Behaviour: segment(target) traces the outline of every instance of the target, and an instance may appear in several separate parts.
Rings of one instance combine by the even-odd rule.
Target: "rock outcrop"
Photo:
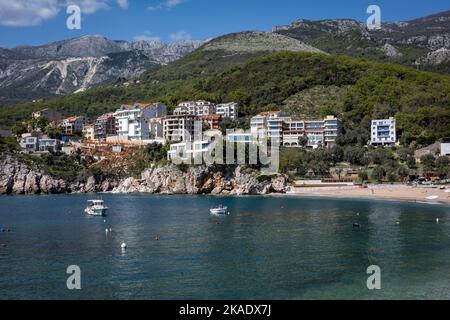
[[[10,156],[7,156],[0,161],[0,194],[20,194],[24,195],[35,194],[51,194],[74,193],[85,193],[101,191],[105,192],[110,191],[118,184],[113,181],[108,180],[100,181],[96,181],[95,177],[88,177],[86,181],[70,181],[52,176],[37,168],[33,168],[25,162]]]
[[[141,179],[128,178],[120,182],[118,186],[112,191],[115,193],[147,193],[170,194],[202,194],[225,195],[263,195],[273,193],[285,193],[287,188],[288,183],[286,177],[281,175],[269,178],[264,181],[259,181],[259,171],[243,166],[238,166],[231,170],[224,172],[215,167],[202,166],[194,167],[189,167],[184,171],[174,165],[167,165],[169,166],[158,167],[146,170],[142,175]]]
[[[263,195],[273,193],[285,193],[288,188],[288,182],[286,176],[278,175],[270,177],[260,177],[259,171],[246,166],[237,166],[222,170],[217,167],[206,166],[186,167],[184,171],[179,166],[171,165],[154,167],[143,172],[140,179],[131,177],[118,181],[105,178],[101,179],[91,176],[84,180],[67,180],[54,177],[39,169],[33,168],[23,161],[7,155],[0,163],[0,194],[48,194],[105,192],[122,193],[178,194],[202,194],[225,195]]]

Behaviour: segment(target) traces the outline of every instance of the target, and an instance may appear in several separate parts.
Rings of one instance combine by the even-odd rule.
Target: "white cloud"
[[[92,14],[100,10],[105,10],[110,8],[110,7],[107,2],[109,2],[106,0],[66,0],[68,1],[62,1],[65,2],[63,5],[65,6],[67,5],[74,4],[80,6],[82,14]]]
[[[179,31],[174,33],[173,33],[169,35],[170,40],[174,42],[186,41],[187,40],[192,40],[192,36],[188,33],[184,31]]]
[[[160,3],[154,6],[149,6],[148,5],[147,10],[154,11],[166,9],[166,10],[170,10],[179,5],[185,2],[187,0],[165,0],[164,2],[160,2]]]
[[[105,10],[110,8],[109,3],[108,5],[109,0],[12,0],[0,0],[0,25],[13,27],[36,26],[40,24],[44,21],[49,20],[56,17],[62,9],[64,9],[69,5],[74,4],[80,6],[82,14],[92,14],[100,10]],[[125,2],[122,0],[117,0],[121,2]]]
[[[161,38],[153,35],[152,32],[148,31],[145,31],[143,35],[138,35],[133,38],[134,41],[142,41],[157,42],[161,42]]]
[[[59,1],[55,0],[46,1],[40,0],[18,0],[14,1],[8,0],[0,0],[0,25],[7,26],[32,26],[39,25],[43,20],[47,20],[55,17],[60,10]]]
[[[127,0],[117,0],[118,5],[123,9],[127,9],[129,6],[129,1]]]

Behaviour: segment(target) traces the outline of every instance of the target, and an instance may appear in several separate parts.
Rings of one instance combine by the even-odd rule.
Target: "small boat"
[[[108,209],[103,200],[88,200],[86,209],[84,210],[86,214],[94,216],[105,216]]]
[[[228,207],[225,207],[221,205],[218,207],[210,209],[210,213],[213,215],[229,215],[230,213],[228,211]]]

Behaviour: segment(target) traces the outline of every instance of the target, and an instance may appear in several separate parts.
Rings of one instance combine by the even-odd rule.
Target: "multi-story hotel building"
[[[275,140],[281,143],[284,123],[291,120],[291,117],[284,113],[280,111],[272,111],[270,112],[263,112],[259,114],[251,119],[251,133],[257,137],[266,136],[270,140]]]
[[[238,103],[232,102],[230,103],[220,104],[216,105],[216,115],[220,115],[224,118],[230,118],[234,120],[238,120],[238,111],[239,107]]]
[[[167,106],[164,104],[137,104],[133,105],[124,105],[115,112],[116,124],[116,131],[119,138],[131,141],[139,141],[148,140],[150,136],[148,122],[149,120],[167,115]]]
[[[328,147],[332,147],[336,142],[336,140],[342,129],[340,120],[333,116],[329,116],[322,120],[292,120],[284,122],[283,135],[283,145],[289,147],[296,147],[300,146],[300,138],[305,137],[307,138],[306,148],[316,148],[321,145]]]
[[[391,118],[387,119],[377,120],[372,120],[371,129],[371,145],[394,145],[396,142],[396,122],[395,118]]]
[[[293,119],[286,114],[282,112],[269,112],[267,113],[263,113],[260,115],[266,115],[267,121],[267,136],[270,141],[280,143],[282,142],[283,134],[284,123],[287,121],[291,121]]]
[[[266,113],[261,113],[251,118],[250,124],[251,132],[255,137],[264,136],[266,136],[267,132],[267,117]]]
[[[174,115],[181,115],[202,116],[206,116],[215,114],[216,109],[214,104],[210,102],[201,100],[202,101],[190,102],[184,102],[180,103],[176,109],[174,111]]]
[[[169,142],[180,142],[191,141],[196,140],[194,136],[196,131],[196,126],[198,126],[197,130],[200,135],[201,131],[201,126],[202,122],[199,117],[194,116],[190,115],[176,115],[172,116],[168,116],[162,119],[163,125],[163,135],[165,140]]]
[[[329,116],[322,120],[296,120],[284,113],[279,111],[261,113],[251,119],[251,133],[255,136],[266,135],[269,140],[278,142],[284,146],[289,147],[300,147],[300,138],[307,137],[306,148],[316,148],[322,145],[328,147],[335,145],[338,136],[342,130],[340,121],[335,116]]]
[[[103,115],[98,118],[97,119],[94,125],[94,133],[95,139],[105,139],[109,136],[115,136],[116,134],[116,123],[115,114],[113,113],[108,113]]]

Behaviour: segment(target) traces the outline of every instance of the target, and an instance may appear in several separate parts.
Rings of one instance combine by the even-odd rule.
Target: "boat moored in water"
[[[218,207],[210,209],[210,214],[215,215],[229,215],[230,213],[228,211],[228,207],[225,207],[221,205]]]
[[[86,209],[84,210],[86,214],[93,216],[105,216],[108,209],[103,200],[88,200]]]

